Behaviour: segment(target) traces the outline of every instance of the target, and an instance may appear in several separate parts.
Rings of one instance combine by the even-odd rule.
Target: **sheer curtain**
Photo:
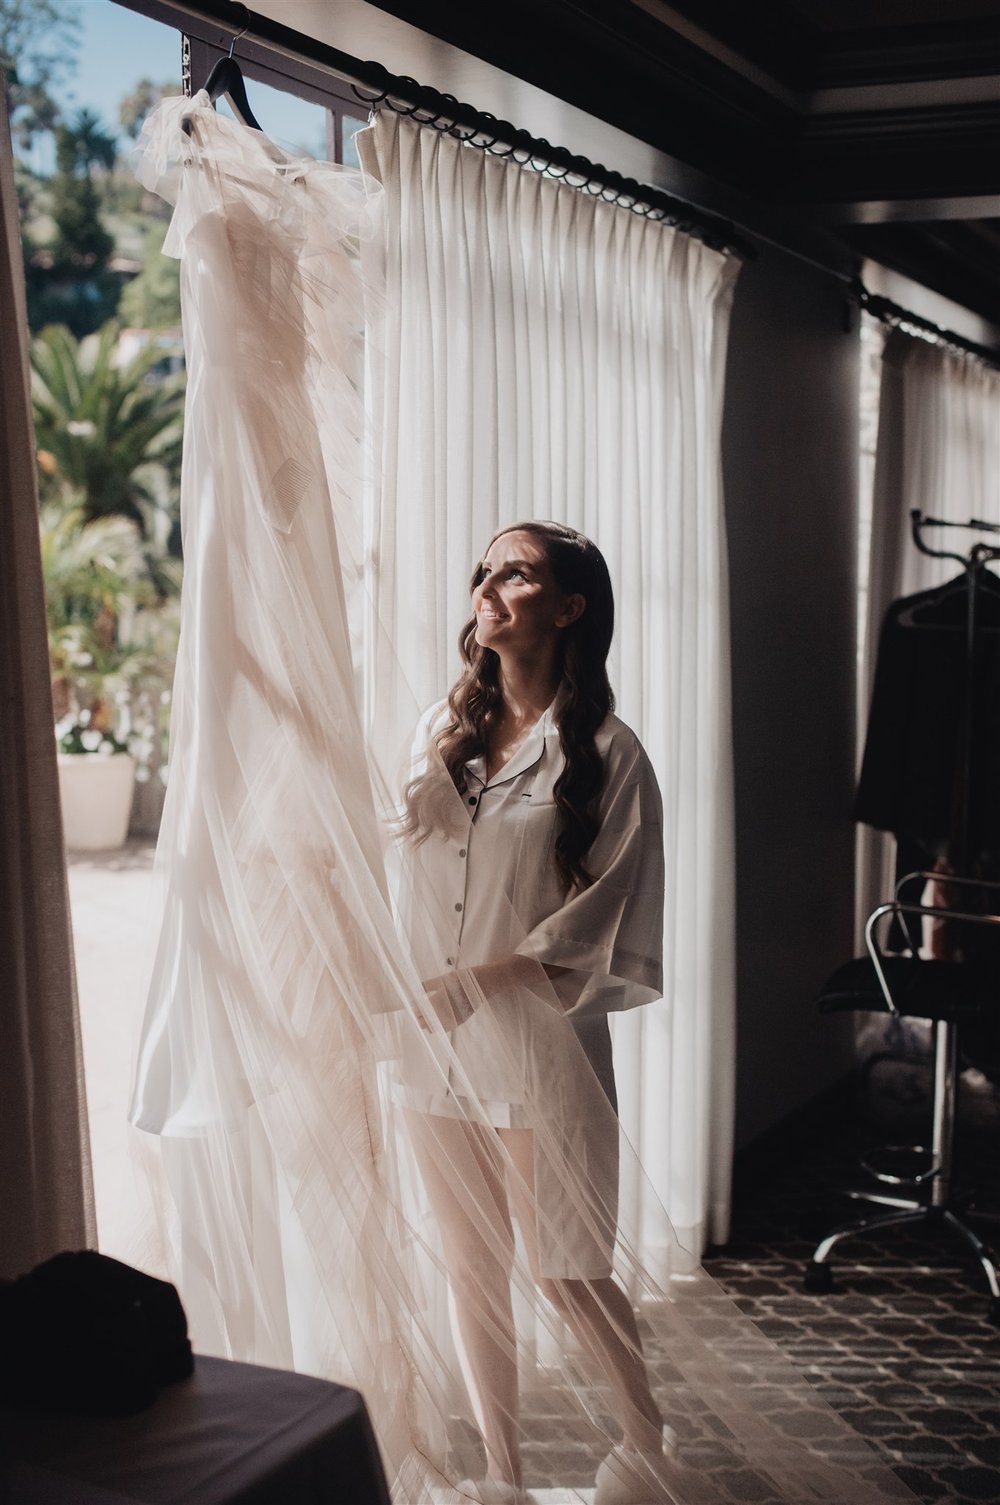
[[[7,1214],[0,1222],[0,1277],[12,1278],[61,1249],[94,1242],[86,1114],[51,701],[34,464],[34,442],[28,393],[27,328],[18,213],[4,91],[0,89],[0,706],[0,1034],[4,1043],[0,1106],[0,1178]]]
[[[726,554],[722,519],[719,438],[725,346],[737,263],[698,241],[386,112],[358,139],[365,167],[386,187],[388,308],[374,404],[382,445],[382,483],[371,520],[371,597],[396,659],[374,664],[370,684],[384,704],[415,690],[423,706],[439,699],[458,672],[456,640],[468,613],[468,573],[496,528],[521,518],[542,517],[568,523],[592,537],[606,555],[616,590],[618,625],[611,666],[621,716],[639,733],[654,763],[664,796],[668,881],[665,1000],[613,1023],[622,1123],[684,1245],[695,1250],[727,1236],[734,1066],[733,843]],[[622,1188],[625,1207],[642,1218],[644,1197],[638,1181]],[[648,1225],[643,1234],[650,1255],[662,1236]]]
[[[879,402],[879,421],[873,494],[867,623],[861,658],[862,704],[865,721],[870,700],[880,627],[887,607],[898,597],[942,584],[957,573],[955,562],[931,558],[917,550],[910,536],[910,511],[915,507],[934,517],[962,522],[974,517],[1000,524],[1000,374],[974,358],[895,329],[885,341]],[[859,826],[857,923],[860,927],[871,910],[892,891],[895,844],[887,834]],[[949,532],[931,543],[964,552],[977,535]]]

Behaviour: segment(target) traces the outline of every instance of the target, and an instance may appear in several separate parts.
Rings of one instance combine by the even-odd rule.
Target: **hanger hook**
[[[231,41],[228,55],[231,60],[234,56],[236,43],[249,31],[252,19],[250,11],[246,4],[241,4],[246,16],[246,21],[242,28],[239,32],[235,33]],[[242,0],[237,0],[237,3],[242,3]]]

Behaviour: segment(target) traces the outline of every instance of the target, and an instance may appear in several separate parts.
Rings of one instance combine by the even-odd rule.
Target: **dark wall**
[[[855,527],[858,457],[858,336],[844,330],[844,290],[837,281],[776,250],[765,249],[742,269],[733,306],[723,436],[723,460],[731,578],[737,870],[737,1145],[745,1143],[845,1073],[851,1066],[850,1023],[819,1018],[811,998],[824,976],[853,953],[853,887],[854,673],[856,592]]]

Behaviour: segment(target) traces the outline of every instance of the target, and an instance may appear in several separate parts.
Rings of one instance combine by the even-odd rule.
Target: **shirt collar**
[[[512,756],[493,776],[487,784],[485,776],[485,759],[482,755],[470,760],[466,766],[467,773],[483,787],[493,787],[507,782],[527,771],[539,762],[544,750],[546,737],[559,734],[555,713],[558,696],[541,715]]]

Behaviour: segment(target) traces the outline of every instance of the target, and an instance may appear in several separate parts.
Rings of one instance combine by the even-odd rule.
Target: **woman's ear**
[[[565,597],[563,605],[555,619],[555,626],[562,628],[567,627],[580,618],[586,608],[586,597],[577,593]]]

